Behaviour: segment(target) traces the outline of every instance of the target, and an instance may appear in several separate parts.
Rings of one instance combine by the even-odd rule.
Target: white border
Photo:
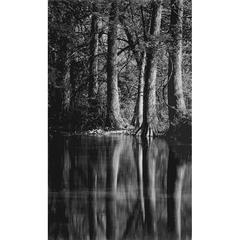
[[[0,100],[1,108],[0,126],[1,144],[0,199],[1,239],[7,239],[42,240],[47,239],[47,1],[39,0],[1,1],[0,13],[1,35],[0,40],[1,76]],[[240,202],[239,191],[240,187],[239,148],[240,119],[239,114],[239,87],[240,79],[238,71],[240,67],[239,6],[239,1],[207,0],[193,1],[193,236],[193,240],[220,239],[240,239],[239,224]]]
[[[0,91],[1,114],[0,119],[1,150],[0,185],[1,196],[0,201],[0,223],[1,229],[0,234],[0,238],[6,240],[21,239],[28,240],[32,239],[37,240],[42,240],[47,239],[47,1],[43,0],[12,0],[10,1],[1,1],[0,12],[0,30],[1,28],[0,47],[1,70],[0,76],[1,80]]]
[[[240,54],[239,13],[240,5],[238,1],[208,0],[203,0],[199,1],[193,1],[193,240],[214,239],[240,239],[239,225],[240,195],[239,179],[240,173],[239,141],[240,125],[240,103],[239,96],[240,78],[238,72],[240,67],[239,54]]]

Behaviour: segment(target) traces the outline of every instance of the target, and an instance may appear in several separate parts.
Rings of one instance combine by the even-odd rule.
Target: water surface
[[[116,239],[181,239],[186,240],[191,239],[191,146],[184,144],[169,143],[163,139],[145,140],[129,136],[92,136],[70,137],[56,135],[49,137],[49,203],[49,240],[55,240]]]

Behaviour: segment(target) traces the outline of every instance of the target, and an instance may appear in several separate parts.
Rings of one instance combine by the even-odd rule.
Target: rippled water
[[[48,202],[49,208],[49,240],[56,239],[82,240],[89,239],[191,239],[191,145],[169,143],[162,139],[145,140],[129,136],[92,136],[70,137],[56,135],[49,138],[49,198]]]

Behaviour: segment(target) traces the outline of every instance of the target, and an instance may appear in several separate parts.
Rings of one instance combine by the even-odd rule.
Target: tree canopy
[[[186,107],[186,111],[180,120],[191,119],[191,77],[192,73],[191,64],[191,0],[184,0],[182,7],[181,25],[175,26],[173,31],[171,17],[176,9],[174,4],[180,1],[166,0],[159,1],[153,0],[140,1],[134,0],[102,0],[94,1],[80,0],[62,1],[49,0],[48,9],[48,47],[49,79],[48,83],[49,97],[49,129],[61,129],[73,131],[81,131],[90,129],[107,127],[107,117],[109,113],[109,94],[108,87],[113,77],[116,85],[111,92],[118,95],[119,113],[121,120],[121,128],[127,128],[134,124],[136,129],[142,125],[137,123],[137,117],[139,123],[139,106],[144,106],[143,93],[143,86],[146,82],[148,67],[148,58],[149,48],[154,53],[156,65],[156,83],[155,90],[156,100],[154,104],[160,130],[169,128],[172,120],[169,116],[169,92],[170,71],[169,54],[179,45],[173,44],[175,35],[171,32],[177,32],[182,28],[181,41],[181,58],[179,67],[181,67],[182,87],[183,97]],[[158,34],[152,34],[151,29],[153,22],[154,4],[161,4],[161,15]],[[109,51],[110,47],[111,27],[114,19],[115,39],[116,54],[112,58],[113,62],[112,69],[109,68],[111,51]],[[117,15],[113,18],[112,12],[114,3],[117,3]],[[147,62],[145,67],[143,63],[144,58]],[[92,92],[91,86],[96,87]],[[110,74],[114,70],[114,77]],[[115,101],[113,107],[117,106]],[[115,126],[110,124],[110,128]]]

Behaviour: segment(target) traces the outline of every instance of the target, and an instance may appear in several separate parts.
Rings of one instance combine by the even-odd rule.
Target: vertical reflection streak
[[[150,153],[150,147],[152,143],[152,141],[150,142],[146,139],[142,139],[143,147],[143,175],[144,195],[145,215],[145,220],[147,231],[148,234],[156,236],[156,219],[155,215],[156,209],[156,203],[155,182],[155,172],[156,160]]]
[[[117,227],[117,210],[116,206],[117,182],[119,164],[120,154],[123,148],[123,144],[121,141],[116,143],[116,140],[111,139],[109,143],[109,145],[107,149],[106,159],[107,163],[107,169],[106,190],[106,235],[107,239],[109,239],[113,240],[117,239],[118,232]]]
[[[70,197],[69,192],[70,194],[69,181],[69,175],[71,166],[71,162],[69,150],[69,141],[67,138],[64,142],[64,167],[63,172],[64,188],[63,192],[65,203],[65,213],[67,221],[66,222],[66,233],[67,239],[69,239],[70,229],[69,218],[70,207],[69,205]]]
[[[189,145],[183,145],[172,142],[170,146],[164,139],[156,138],[150,140],[125,136],[89,136],[78,138],[59,136],[54,136],[49,144],[49,240],[64,240],[87,239],[91,240],[102,239],[114,240],[119,239],[161,239],[182,240],[191,239],[191,162],[191,157]]]
[[[139,181],[138,179],[139,183],[139,195],[141,204],[142,216],[144,222],[145,220],[145,213],[144,200],[143,183],[143,152],[141,144],[137,144],[138,163],[138,175]]]
[[[94,140],[91,144],[92,147],[88,146],[88,154],[87,158],[88,166],[88,192],[89,190],[88,197],[88,205],[89,225],[89,232],[90,240],[94,240],[97,239],[97,177],[96,164],[98,160],[98,155],[97,146],[95,141]]]
[[[167,215],[168,213],[167,223],[169,232],[173,235],[176,239],[181,240],[181,214],[182,194],[182,190],[183,182],[186,166],[186,164],[180,164],[180,160],[176,157],[172,150],[170,150],[169,155],[168,169],[167,184],[167,192],[168,196],[167,205]]]

